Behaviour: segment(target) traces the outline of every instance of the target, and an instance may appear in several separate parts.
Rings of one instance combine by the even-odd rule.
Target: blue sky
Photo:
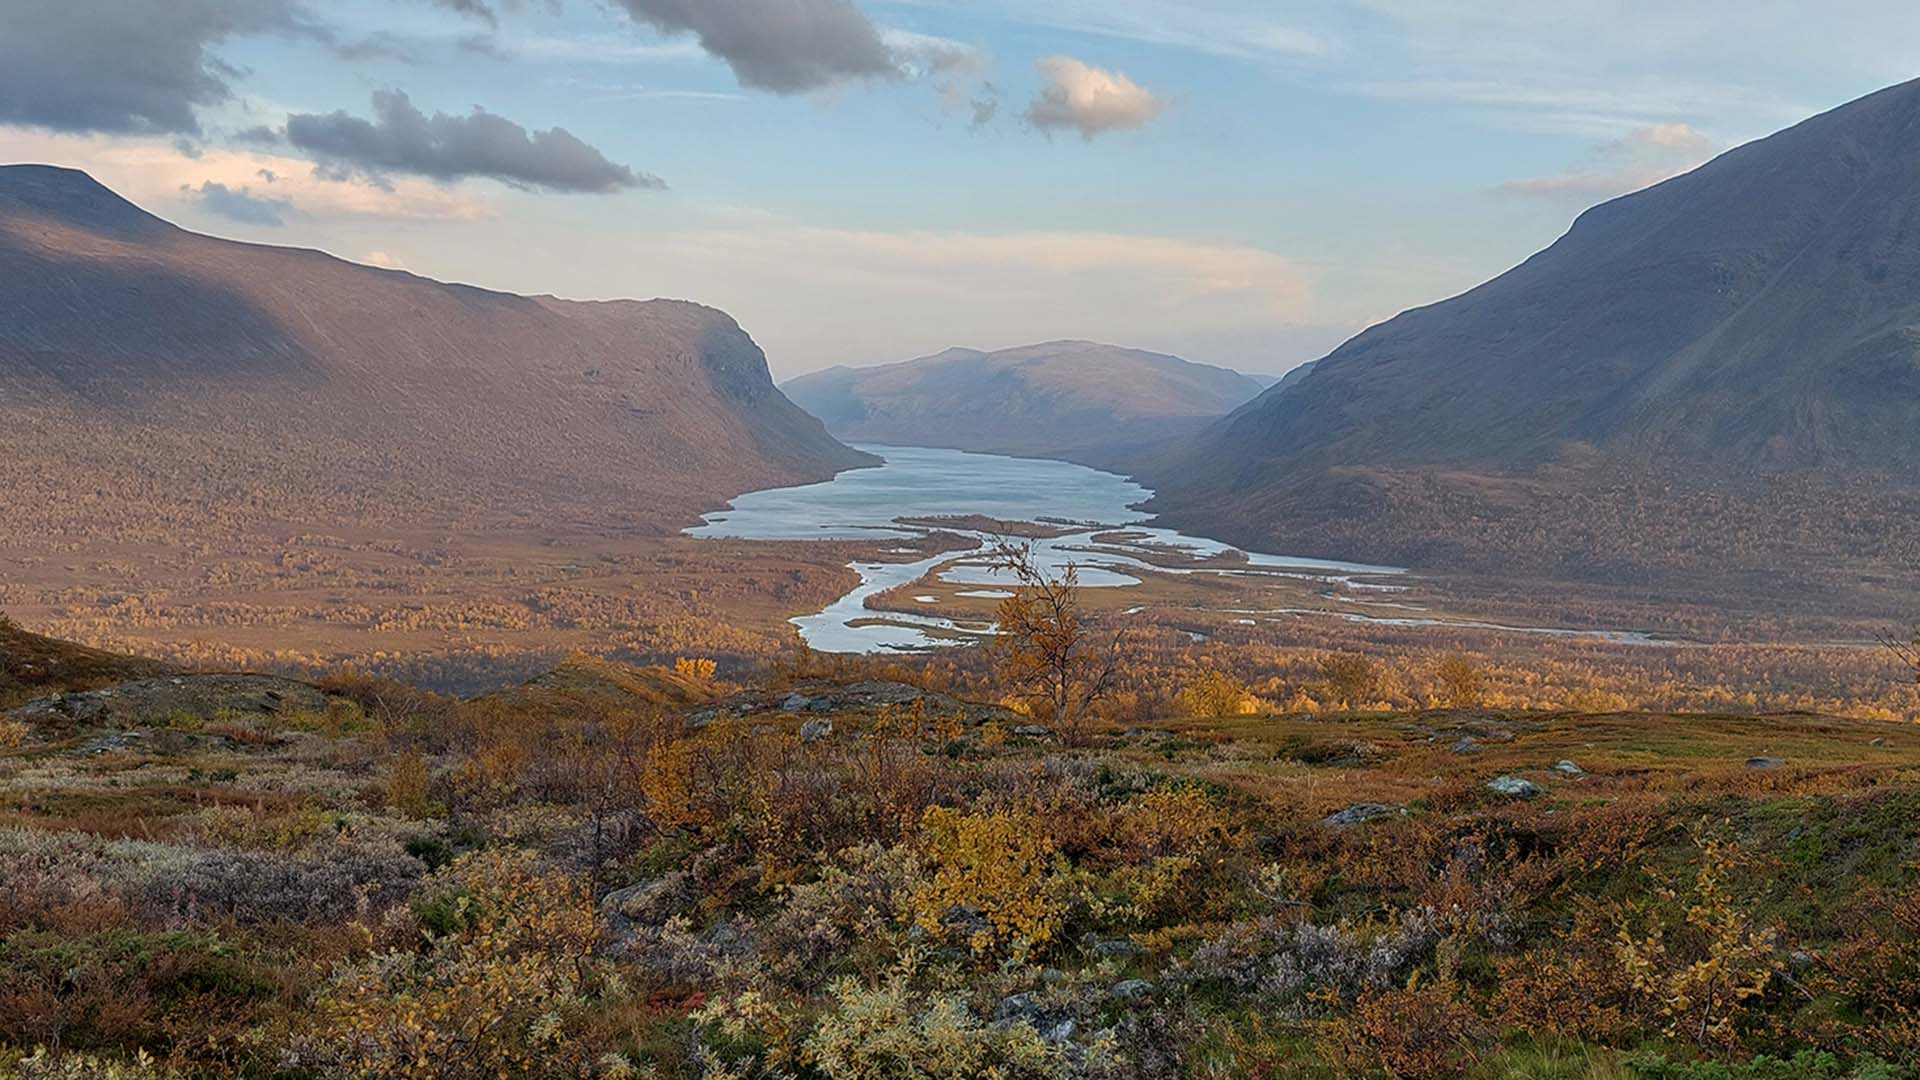
[[[1911,4],[1454,0],[1105,0],[498,0],[264,0],[157,0],[0,0],[29,24],[0,54],[1,158],[75,164],[182,225],[241,239],[324,248],[341,256],[514,291],[594,298],[679,296],[727,308],[762,342],[779,377],[837,363],[874,364],[958,346],[999,347],[1059,336],[1103,339],[1271,373],[1312,358],[1369,323],[1472,286],[1554,239],[1582,207],[1693,166],[1718,151],[1912,75],[1920,15]],[[476,107],[533,139],[524,151],[496,152],[464,124]],[[403,120],[449,114],[429,146],[382,126],[377,94]],[[184,63],[194,77],[171,113],[153,102]]]

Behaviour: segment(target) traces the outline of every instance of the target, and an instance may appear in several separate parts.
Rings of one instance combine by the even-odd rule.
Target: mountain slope
[[[1311,552],[1620,578],[1652,567],[1676,574],[1767,567],[1786,557],[1892,562],[1909,557],[1894,518],[1920,480],[1920,81],[1888,89],[1731,152],[1686,175],[1587,210],[1562,239],[1509,272],[1454,299],[1407,312],[1356,337],[1316,364],[1311,378],[1270,390],[1145,471],[1167,479],[1156,506],[1180,521]]]
[[[41,166],[0,167],[0,459],[20,464],[0,503],[17,530],[73,538],[121,529],[142,539],[265,521],[438,523],[588,521],[627,526],[663,527],[748,488],[815,480],[871,460],[842,446],[775,389],[758,346],[724,313],[678,301],[582,303],[502,294],[349,263],[319,253],[230,242],[186,232],[149,215],[78,172]]]
[[[946,447],[975,451],[1048,456],[1086,456],[1103,447],[1190,433],[1253,397],[1261,388],[1254,379],[1226,369],[1191,363],[1172,356],[1081,341],[1060,341],[990,353],[958,348],[911,361],[870,368],[835,368],[794,379],[782,388],[838,436],[854,441]]]

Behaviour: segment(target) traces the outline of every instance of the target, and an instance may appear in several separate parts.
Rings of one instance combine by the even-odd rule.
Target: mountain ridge
[[[1162,440],[1193,431],[1259,392],[1259,383],[1241,373],[1164,354],[1079,339],[1063,339],[995,351],[953,347],[920,358],[867,367],[839,366],[789,380],[782,388],[839,436],[855,441],[938,446],[972,451],[1085,460],[1100,455],[1104,447]]]
[[[62,495],[92,487],[99,510],[134,519],[137,503],[164,518],[330,516],[299,491],[330,492],[358,512],[384,518],[461,520],[480,510],[526,520],[550,511],[625,527],[664,528],[752,488],[818,480],[874,459],[845,448],[777,391],[761,350],[730,315],[686,301],[574,301],[522,296],[361,265],[308,249],[255,245],[194,234],[147,213],[80,172],[45,166],[0,166],[0,295],[10,314],[0,331],[0,449],[44,466],[29,489],[53,503],[35,512],[45,526],[64,520]],[[206,479],[189,483],[182,466],[195,466]],[[68,460],[45,460],[55,446]]]
[[[1139,470],[1161,490],[1153,506],[1183,525],[1204,525],[1246,541],[1360,557],[1489,568],[1522,566],[1564,575],[1618,580],[1653,569],[1662,580],[1812,554],[1881,566],[1909,546],[1885,535],[1890,513],[1920,481],[1920,197],[1920,80],[1888,88],[1733,150],[1687,174],[1587,209],[1555,243],[1487,283],[1367,329],[1315,364],[1312,377],[1266,393]],[[1594,522],[1629,530],[1677,516],[1699,518],[1638,552]],[[1821,482],[1847,489],[1831,514],[1794,491]],[[1722,531],[1694,512],[1701,500],[1731,500]]]

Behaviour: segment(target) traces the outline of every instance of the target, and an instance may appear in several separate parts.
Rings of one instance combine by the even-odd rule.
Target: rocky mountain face
[[[149,535],[257,521],[443,523],[577,521],[646,528],[667,526],[749,488],[816,480],[872,460],[843,446],[774,388],[761,349],[724,312],[676,301],[582,303],[498,293],[345,262],[318,252],[236,243],[186,232],[146,213],[77,171],[26,165],[0,168],[0,449],[10,477],[0,502],[15,528],[58,536],[125,528]]]
[[[1102,456],[1103,449],[1188,434],[1260,393],[1258,382],[1231,370],[1192,363],[1173,356],[1080,341],[1062,341],[992,352],[957,348],[911,361],[870,368],[839,367],[797,378],[783,387],[796,402],[823,420],[838,437],[857,442],[944,447],[974,451],[1083,459]]]
[[[1161,482],[1157,506],[1182,524],[1207,526],[1243,541],[1321,554],[1487,569],[1527,568],[1604,579],[1757,572],[1814,559],[1870,566],[1912,561],[1903,526],[1920,483],[1920,81],[1887,89],[1717,158],[1694,172],[1587,210],[1559,241],[1512,270],[1458,297],[1405,313],[1358,336],[1315,364],[1309,377],[1275,387],[1142,470]]]

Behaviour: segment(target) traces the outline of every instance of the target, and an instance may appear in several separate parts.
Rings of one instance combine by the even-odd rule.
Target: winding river
[[[1134,508],[1153,493],[1124,477],[1069,463],[925,448],[861,446],[884,459],[883,466],[847,471],[824,483],[748,493],[687,531],[692,537],[761,540],[918,540],[932,530],[901,524],[901,520],[976,515],[1007,521],[1064,523],[1062,535],[1034,541],[1035,559],[1051,572],[1075,562],[1084,587],[1124,588],[1141,584],[1134,572],[1300,575],[1378,589],[1401,569],[1236,550],[1220,542],[1144,525],[1148,517]],[[826,653],[908,651],[965,643],[991,633],[993,628],[928,614],[872,611],[865,606],[870,597],[934,573],[939,581],[972,587],[973,595],[997,597],[1011,582],[981,558],[992,538],[967,529],[942,529],[971,538],[977,547],[908,561],[852,564],[861,584],[820,612],[793,620],[807,644]]]

